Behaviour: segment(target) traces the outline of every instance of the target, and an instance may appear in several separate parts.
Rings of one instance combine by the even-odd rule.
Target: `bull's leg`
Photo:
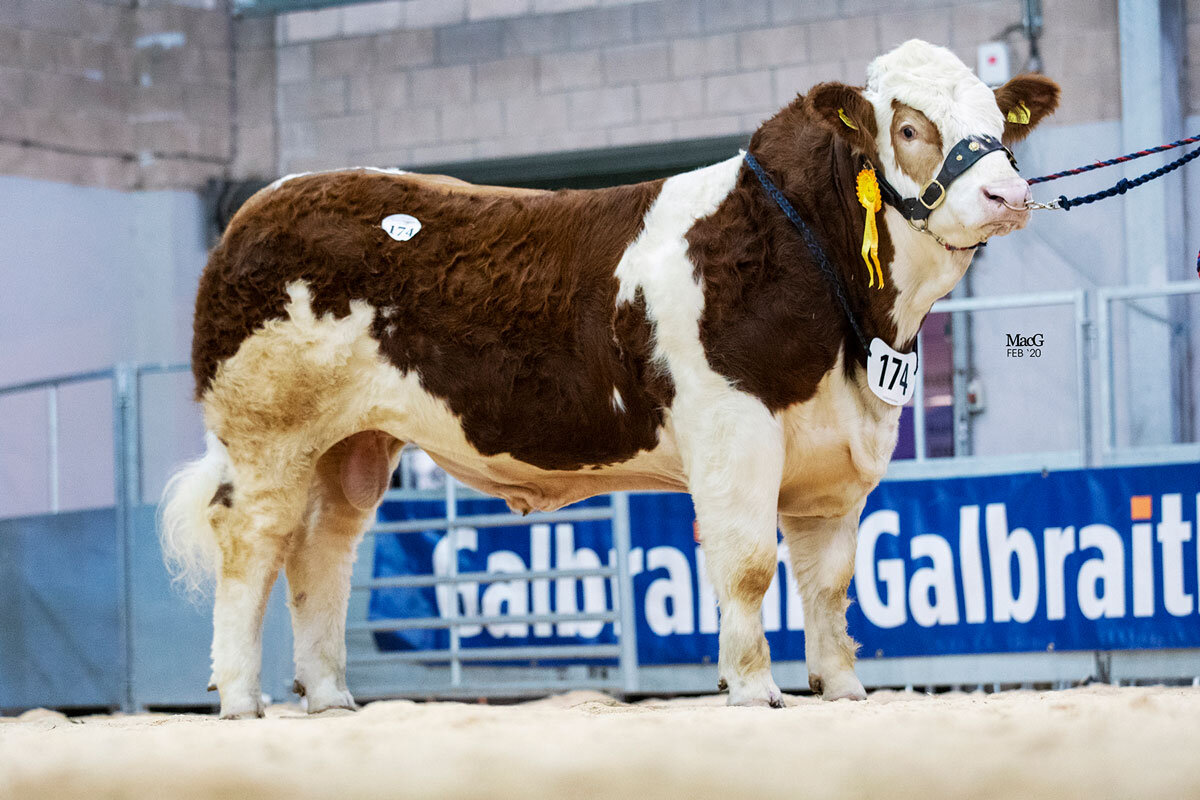
[[[345,629],[352,570],[359,542],[386,487],[400,450],[400,442],[377,432],[364,432],[339,443],[320,459],[310,494],[305,521],[290,546],[285,562],[293,629],[296,691],[306,698],[309,714],[332,708],[355,708],[355,703],[345,683],[346,652]]]
[[[263,476],[239,464],[236,485],[219,502],[216,498],[210,512],[220,554],[214,601],[212,660],[212,685],[220,691],[222,718],[244,718],[262,716],[260,682],[262,619],[271,588],[278,574],[287,540],[299,524],[304,505],[308,471],[292,471],[286,479],[265,481]]]
[[[860,507],[841,518],[810,518],[781,516],[780,522],[802,598],[805,621],[806,661],[811,689],[827,700],[847,699],[862,700],[867,696],[854,670],[856,644],[846,631],[847,590],[853,574]]]
[[[762,598],[777,571],[776,513],[783,458],[782,438],[776,420],[758,403],[711,425],[702,440],[694,441],[689,479],[709,577],[717,595],[720,611],[719,654],[719,680],[729,691],[729,704],[782,706],[782,696],[771,675],[769,653],[761,618]]]

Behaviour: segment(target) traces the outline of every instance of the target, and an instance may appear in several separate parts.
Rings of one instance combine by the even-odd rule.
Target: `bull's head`
[[[924,230],[949,248],[968,248],[987,239],[1022,227],[1028,222],[1029,185],[1018,174],[1007,146],[1023,138],[1058,105],[1059,88],[1052,80],[1036,74],[1019,75],[993,91],[974,75],[950,50],[913,39],[871,62],[865,89],[834,83],[818,84],[807,96],[816,116],[878,167],[885,198],[910,225]]]

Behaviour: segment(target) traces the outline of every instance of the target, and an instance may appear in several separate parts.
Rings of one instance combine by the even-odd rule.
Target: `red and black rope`
[[[1064,195],[1060,196],[1052,205],[1065,210],[1117,195],[1122,195],[1129,190],[1168,173],[1178,168],[1200,156],[1200,148],[1191,152],[1159,168],[1133,179],[1123,179],[1110,188],[1087,195],[1069,198]],[[1038,177],[1028,180],[1030,186],[1091,171],[1097,169],[1123,163],[1190,144],[1200,142],[1200,134],[1166,144],[1067,170]],[[1200,276],[1200,252],[1197,256],[1197,275]]]
[[[1182,146],[1200,142],[1200,135],[1179,140],[1174,142],[1135,152],[1104,161],[1099,161],[1073,169],[1034,178],[1027,181],[1031,186],[1069,176],[1077,175],[1097,169],[1131,161],[1143,157],[1170,150]]]

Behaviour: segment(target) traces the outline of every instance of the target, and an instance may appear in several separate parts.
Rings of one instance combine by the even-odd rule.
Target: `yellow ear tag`
[[[838,115],[841,121],[848,127],[853,130],[858,130],[858,127],[845,112],[843,108],[838,108]]]
[[[865,226],[861,254],[865,264],[867,265],[870,278],[868,286],[874,286],[876,274],[878,275],[878,288],[882,289],[884,285],[882,270],[878,257],[879,238],[876,219],[876,214],[881,210],[882,204],[881,195],[874,168],[865,166],[857,175],[856,190],[858,202],[866,209]]]
[[[1016,106],[1007,113],[1006,117],[1007,121],[1017,124],[1025,125],[1029,123],[1031,118],[1031,114],[1030,110],[1024,102],[1019,102]]]

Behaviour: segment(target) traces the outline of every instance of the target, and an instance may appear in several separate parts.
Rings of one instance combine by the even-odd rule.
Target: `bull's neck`
[[[884,270],[898,291],[889,315],[895,327],[897,341],[902,344],[911,340],[916,336],[933,303],[950,292],[962,277],[972,260],[974,250],[948,251],[931,237],[913,229],[893,207],[885,206],[880,225],[887,226],[893,245],[894,254],[890,266]]]
[[[932,303],[950,291],[962,276],[971,260],[971,251],[948,252],[932,238],[911,228],[896,210],[887,205],[877,217],[879,236],[879,253],[884,279],[883,288],[869,285],[869,270],[861,255],[865,216],[855,197],[854,172],[834,168],[832,191],[824,194],[823,202],[812,203],[785,191],[816,236],[836,274],[851,311],[868,341],[877,336],[898,350],[910,350]],[[759,192],[765,213],[783,214],[769,197]],[[800,233],[789,226],[765,235],[781,237],[801,237]],[[813,269],[816,265],[806,258],[803,265],[777,265],[784,269]],[[860,348],[857,342],[848,342],[848,353]],[[832,295],[837,287],[827,286]]]
[[[816,302],[824,302],[827,296],[845,331],[847,363],[856,363],[867,356],[864,348],[874,336],[895,346],[899,327],[893,317],[893,310],[899,294],[889,275],[893,251],[886,224],[879,219],[879,255],[885,278],[883,288],[869,286],[870,272],[861,255],[865,216],[854,195],[855,172],[835,156],[831,164],[821,164],[822,170],[806,169],[804,164],[785,165],[782,169],[769,163],[766,169],[776,174],[779,187],[815,238],[836,279],[836,283],[818,267],[819,256],[808,248],[800,230],[784,220],[784,212],[750,174],[743,178],[751,181],[755,218],[767,222],[759,227],[774,262],[768,269],[782,273],[796,273],[795,279],[817,291]],[[847,318],[838,294],[844,295],[851,320]],[[862,344],[854,330],[856,325],[867,341]],[[807,310],[799,307],[794,313],[805,314]]]

